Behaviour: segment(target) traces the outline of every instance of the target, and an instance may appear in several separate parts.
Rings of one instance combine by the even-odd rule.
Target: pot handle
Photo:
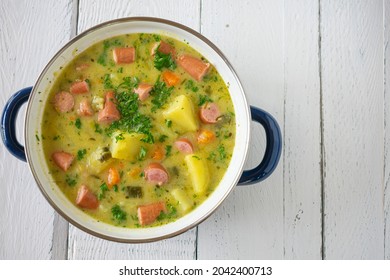
[[[1,119],[1,135],[3,143],[11,154],[20,160],[26,161],[26,156],[24,148],[18,141],[16,138],[15,127],[16,118],[19,110],[22,105],[27,102],[33,87],[27,87],[17,92],[9,99],[4,108]]]
[[[282,138],[280,129],[278,124],[276,120],[268,113],[258,108],[251,106],[250,108],[251,110],[252,120],[257,122],[261,124],[265,130],[266,136],[266,147],[264,156],[262,160],[259,165],[252,169],[244,171],[239,181],[238,185],[247,185],[256,183],[265,179],[272,174],[278,163],[280,158],[282,147]]]

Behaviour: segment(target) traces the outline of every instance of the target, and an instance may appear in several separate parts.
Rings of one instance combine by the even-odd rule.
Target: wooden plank
[[[384,131],[383,94],[384,90],[383,81],[383,1],[373,1],[321,1],[321,54],[322,60],[321,73],[322,77],[324,152],[324,255],[325,259],[384,259],[383,185]]]
[[[235,68],[245,89],[250,104],[265,109],[275,117],[283,130],[284,97],[283,44],[283,1],[217,1],[202,1],[201,27],[202,33],[213,41],[226,55]],[[283,211],[283,155],[280,162],[273,175],[263,182],[252,186],[237,187],[216,212],[207,220],[198,227],[198,259],[279,259],[284,257],[283,226],[284,228]],[[264,135],[258,130],[258,126],[254,126],[256,132],[252,135],[250,151],[247,167],[257,165],[262,154],[265,144]]]
[[[390,1],[384,1],[384,69],[384,84],[385,96],[384,113],[385,135],[385,144],[384,148],[385,154],[384,184],[384,208],[385,230],[385,259],[390,259],[390,109],[389,111],[390,105],[390,43]]]
[[[174,238],[154,243],[130,245],[105,241],[84,233],[77,229],[71,226],[69,236],[69,259],[194,259],[196,256],[196,229],[194,229]],[[114,5],[111,1],[95,1],[93,5],[88,1],[80,1],[79,6],[79,19],[78,30],[82,31],[101,22],[121,17],[138,16],[144,15],[164,18],[176,21],[197,30],[199,29],[199,20],[200,2],[196,1],[185,1],[175,2],[166,0],[160,1],[143,1],[139,0],[125,1],[116,1]]]
[[[7,0],[0,2],[0,65],[0,108],[3,108],[9,97],[18,90],[24,87],[33,85],[41,70],[58,49],[70,39],[71,1],[23,1],[15,1]],[[53,229],[55,217],[54,211],[41,194],[30,172],[27,164],[16,159],[7,152],[4,146],[0,144],[0,177],[2,181],[0,191],[0,248],[0,259],[52,259],[54,249],[57,258],[64,258],[66,251],[59,252],[53,241],[55,233]],[[17,122],[19,139],[22,139],[23,111],[21,111]]]
[[[284,146],[284,249],[285,253],[284,258],[289,259],[321,259],[322,227],[321,202],[321,155],[320,104],[319,49],[319,5],[317,1],[305,0],[303,1],[285,1],[284,14],[285,41],[284,74],[285,101]]]

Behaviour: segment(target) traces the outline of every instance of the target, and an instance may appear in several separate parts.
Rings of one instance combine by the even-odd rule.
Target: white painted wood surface
[[[233,64],[245,88],[249,102],[270,112],[278,121],[283,134],[283,152],[279,165],[272,176],[255,186],[237,187],[232,194],[210,218],[196,228],[172,239],[148,244],[133,245],[110,242],[93,237],[66,223],[46,202],[36,186],[26,164],[14,158],[0,144],[0,259],[284,259],[390,259],[390,159],[389,154],[390,134],[389,91],[390,71],[389,67],[390,5],[388,1],[351,1],[269,0],[225,1],[219,0],[147,1],[135,0],[106,1],[100,0],[20,1],[2,0],[0,4],[0,108],[16,90],[33,83],[51,56],[74,35],[94,25],[111,19],[128,16],[155,16],[177,21],[201,32],[219,47]],[[254,130],[247,167],[256,165],[264,149],[264,134],[257,126],[252,126]]]

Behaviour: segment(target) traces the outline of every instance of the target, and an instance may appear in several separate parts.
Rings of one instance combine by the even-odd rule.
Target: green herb
[[[199,99],[198,106],[201,106],[208,102],[213,102],[213,100],[207,95],[203,95],[199,94]]]
[[[81,129],[81,125],[82,126],[80,118],[78,118],[75,120],[75,124],[76,128]]]
[[[113,187],[114,192],[118,192],[118,187],[119,186],[115,185]]]
[[[71,176],[67,174],[65,180],[67,184],[67,185],[72,187],[76,185],[77,183],[77,179],[78,175],[76,173],[75,177],[71,177]]]
[[[77,154],[77,158],[79,161],[83,159],[86,154],[87,150],[86,152],[86,149],[81,149],[83,150],[78,150]]]
[[[142,179],[145,175],[143,171],[140,173],[140,176]]]
[[[211,152],[207,159],[210,160],[214,161],[215,163],[216,159],[216,153],[215,152]]]
[[[157,197],[161,197],[164,193],[164,189],[157,185],[154,189],[155,193]]]
[[[162,41],[161,40],[161,39],[160,35],[156,34],[153,34],[153,37],[156,42]]]
[[[38,135],[36,134],[35,136],[37,141],[40,141],[40,139]]]
[[[176,217],[177,213],[177,209],[173,206],[170,204],[167,205],[168,210],[167,213],[163,212],[163,210],[157,218],[158,222],[159,221],[166,219],[171,219]]]
[[[144,160],[145,157],[147,153],[147,150],[143,147],[141,147],[138,157],[138,158],[140,161]]]
[[[176,69],[177,66],[170,53],[166,54],[160,52],[157,49],[154,57],[154,67],[159,70],[163,70],[161,69],[166,68],[173,70]]]
[[[169,129],[172,125],[172,121],[168,119],[166,119],[165,122],[166,125]]]
[[[157,81],[156,81],[150,94],[152,96],[152,100],[151,101],[153,105],[151,109],[152,112],[154,112],[158,109],[162,107],[167,101],[171,94],[173,89],[173,87],[168,88],[165,83],[166,82],[160,81],[160,77],[158,77]]]
[[[90,88],[91,84],[91,83],[89,79],[85,79],[85,81],[88,85]]]
[[[222,160],[226,159],[227,155],[225,149],[225,148],[222,144],[218,146],[217,150],[219,154],[219,159]]]
[[[172,146],[171,145],[167,145],[166,147],[165,145],[165,152],[166,150],[165,156],[167,157],[171,155]]]
[[[119,67],[121,68],[118,68],[117,72],[119,73],[123,73],[123,67]]]
[[[61,138],[59,137],[61,136],[57,135],[53,137],[54,142],[55,141]]]
[[[102,129],[98,123],[95,123],[95,132],[101,134],[102,134],[103,130]]]
[[[108,52],[110,48],[110,47],[115,46],[121,46],[122,44],[118,39],[114,39],[116,40],[108,41],[107,40],[103,42],[103,50],[100,56],[98,57],[97,62],[102,65],[105,66],[107,65]]]
[[[127,213],[123,210],[122,211],[121,207],[117,204],[111,208],[111,212],[113,216],[113,218],[119,222],[125,221],[127,217]]]
[[[196,159],[200,160],[201,159],[197,156],[195,155],[191,156]]]
[[[98,200],[103,200],[101,199],[105,198],[105,194],[109,189],[106,183],[104,183],[99,187],[100,189],[100,191],[98,195]]]
[[[116,134],[115,139],[116,143],[121,140],[124,140],[125,139],[122,133],[121,133],[117,135]]]
[[[158,140],[159,140],[160,143],[166,142],[164,141],[169,137],[166,135],[161,135]]]
[[[192,92],[197,92],[199,88],[196,86],[193,80],[188,80],[185,85],[185,88],[194,91]]]
[[[106,89],[113,89],[114,87],[111,80],[110,74],[105,74],[103,78],[103,82],[105,90]]]

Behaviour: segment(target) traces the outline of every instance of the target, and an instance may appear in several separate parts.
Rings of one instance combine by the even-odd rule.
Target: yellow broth
[[[161,70],[156,69],[151,51],[153,45],[161,40],[167,42],[174,47],[177,55],[185,53],[206,60],[188,44],[171,38],[155,34],[129,34],[99,42],[80,54],[61,70],[52,87],[45,107],[42,128],[43,134],[40,138],[53,180],[70,200],[75,203],[79,187],[84,184],[95,194],[99,201],[98,209],[80,209],[100,221],[118,226],[133,228],[141,226],[137,216],[137,207],[159,201],[164,201],[167,207],[167,212],[160,215],[155,222],[147,226],[156,226],[171,222],[183,216],[205,201],[218,185],[225,173],[231,158],[235,141],[235,121],[234,108],[226,85],[213,65],[207,75],[199,82],[195,80],[179,65],[172,70],[180,79],[178,84],[174,86],[165,104],[153,111],[153,95],[143,102],[138,101],[140,113],[149,117],[152,125],[150,132],[154,139],[154,143],[140,142],[139,156],[133,161],[111,158],[101,171],[90,167],[89,159],[97,149],[104,147],[111,149],[114,135],[123,131],[110,130],[110,125],[99,123],[97,119],[99,108],[93,107],[94,112],[93,116],[80,116],[77,111],[80,101],[86,98],[90,102],[104,98],[106,91],[113,90],[119,95],[117,88],[128,77],[132,81],[155,85],[157,80],[162,81],[161,75],[165,68]],[[185,155],[174,146],[174,141],[185,136],[193,144],[195,156],[202,159],[207,165],[209,179],[206,191],[200,194],[194,191],[187,164],[184,159]],[[183,133],[175,126],[175,122],[164,118],[163,112],[169,107],[173,99],[180,95],[186,95],[191,101],[199,127],[197,131]],[[54,99],[57,92],[69,90],[71,84],[79,80],[87,80],[90,86],[89,92],[84,94],[73,94],[75,105],[71,112],[59,113],[54,106]],[[160,186],[145,180],[144,168],[151,162],[160,162],[168,172],[170,181]],[[221,117],[216,124],[204,124],[199,118],[199,104],[212,101],[217,104],[221,113]],[[136,48],[136,59],[133,63],[117,65],[113,60],[112,49],[119,46]],[[73,155],[74,159],[68,171],[63,171],[53,162],[52,153],[62,150]],[[115,168],[120,173],[120,182],[111,187],[107,185],[108,168]],[[214,133],[216,139],[206,144],[198,143],[197,137],[204,128]],[[190,205],[189,209],[184,207],[170,192],[174,189],[182,189]],[[134,186],[142,188],[142,197],[132,197],[128,190]],[[153,159],[158,148],[164,152],[162,160]],[[119,208],[124,214],[119,218],[113,214],[113,207]],[[74,70],[81,65],[89,65],[81,71]]]

